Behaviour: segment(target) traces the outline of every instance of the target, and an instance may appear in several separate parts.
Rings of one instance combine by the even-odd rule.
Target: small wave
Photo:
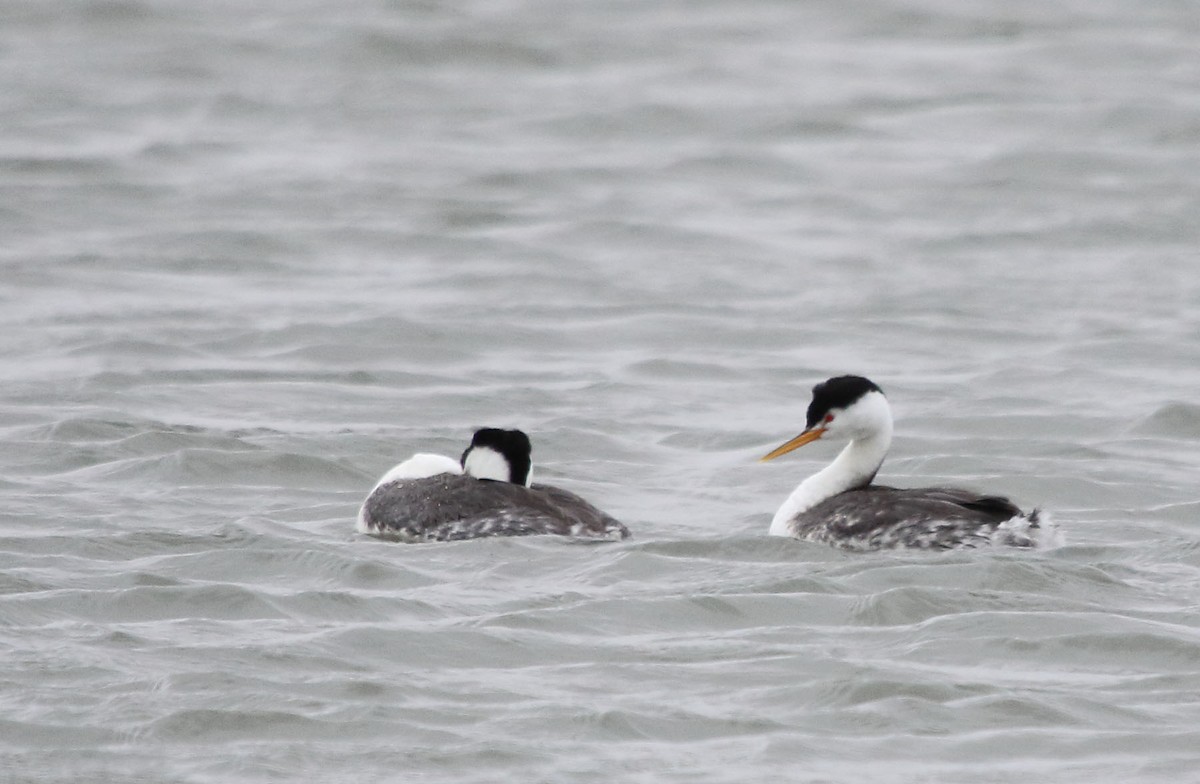
[[[1175,438],[1200,439],[1200,405],[1182,402],[1172,402],[1160,407],[1147,417],[1138,422],[1133,429],[1134,434]]]
[[[278,452],[236,441],[236,448],[206,446],[187,446],[162,454],[103,461],[77,470],[73,474],[90,481],[109,482],[136,480],[140,484],[162,487],[215,486],[246,486],[342,489],[362,484],[364,473],[340,461],[300,453]],[[175,446],[176,438],[142,437],[146,445],[156,444],[161,447]]]
[[[154,722],[149,729],[149,735],[157,740],[181,743],[210,743],[222,741],[278,740],[323,739],[330,733],[330,723],[310,718],[301,714],[283,711],[249,710],[188,709],[174,712]]]

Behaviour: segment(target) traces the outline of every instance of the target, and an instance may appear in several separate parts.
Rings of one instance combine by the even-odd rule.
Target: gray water
[[[1023,782],[1200,781],[1200,76],[1200,14],[1193,3],[1147,0],[981,3],[935,0],[694,2],[7,0],[0,20],[0,782]],[[834,455],[823,443],[763,466],[755,458],[800,430],[811,384],[843,371],[868,375],[887,391],[897,414],[897,441],[880,479],[902,486],[953,482],[1050,509],[1067,539],[1055,550],[853,554],[764,536],[773,511],[796,483]],[[532,434],[539,477],[581,493],[634,529],[628,543],[588,544],[540,537],[404,546],[354,534],[356,508],[381,472],[416,450],[457,454],[478,425],[519,426]]]

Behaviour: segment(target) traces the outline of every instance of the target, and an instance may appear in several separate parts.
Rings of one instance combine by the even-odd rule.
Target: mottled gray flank
[[[448,541],[493,536],[517,536],[547,534],[591,538],[622,539],[630,535],[623,524],[570,491],[536,483],[529,487],[508,482],[477,479],[466,475],[440,474],[432,477],[391,482],[374,489],[363,506],[363,519],[371,533],[411,541]]]
[[[1008,499],[997,496],[988,496],[957,488],[921,488],[905,489],[871,485],[838,494],[793,517],[792,530],[798,538],[830,544],[848,550],[866,550],[902,548],[943,550],[969,548],[995,543],[1019,547],[1036,546],[1040,513],[1036,510],[1027,515]],[[1025,522],[1021,527],[1001,526],[1015,520]]]

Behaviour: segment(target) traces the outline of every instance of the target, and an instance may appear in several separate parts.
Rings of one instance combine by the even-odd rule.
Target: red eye
[[[834,419],[833,414],[826,414],[823,420],[824,423],[827,424],[831,423]]]

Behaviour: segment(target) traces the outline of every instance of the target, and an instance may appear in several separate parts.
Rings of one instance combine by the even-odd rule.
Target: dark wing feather
[[[530,487],[530,493],[538,498],[550,512],[568,521],[572,527],[581,527],[586,531],[623,539],[630,535],[628,528],[621,522],[594,506],[575,493],[555,486],[536,483]]]

